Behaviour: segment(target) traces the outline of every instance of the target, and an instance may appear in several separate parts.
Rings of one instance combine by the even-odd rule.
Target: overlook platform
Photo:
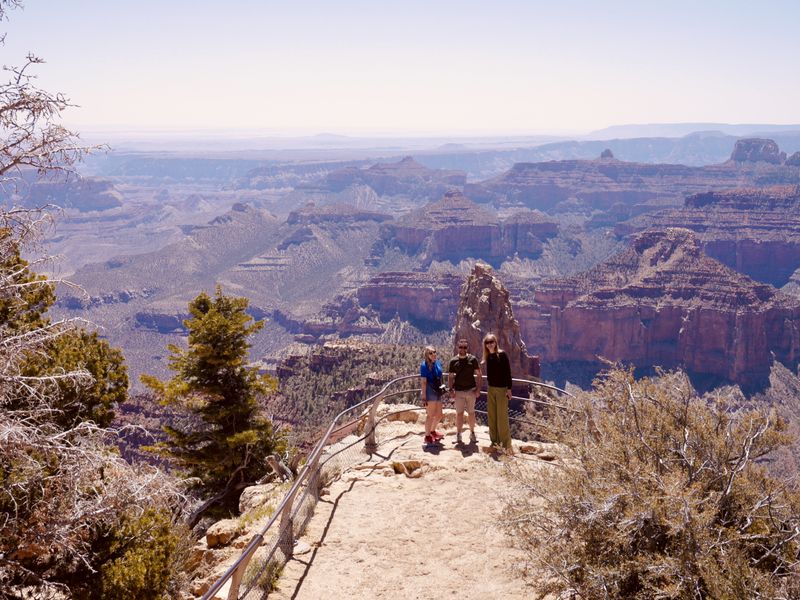
[[[488,428],[477,426],[478,443],[470,444],[467,428],[463,446],[455,445],[454,411],[445,409],[445,427],[439,427],[446,434],[441,450],[423,450],[423,413],[415,411],[394,415],[398,420],[381,423],[380,437],[385,440],[377,453],[348,469],[324,492],[307,527],[269,597],[284,600],[317,600],[321,598],[348,598],[440,600],[444,599],[529,598],[533,592],[520,575],[524,559],[498,525],[508,483],[507,466],[521,464],[527,468],[541,468],[557,449],[550,444],[514,442],[515,457],[493,456],[486,452],[489,445]],[[346,438],[338,443],[344,446],[352,441]]]

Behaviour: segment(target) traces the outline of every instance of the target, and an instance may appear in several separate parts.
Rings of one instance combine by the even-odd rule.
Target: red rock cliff
[[[615,230],[618,235],[627,235],[649,228],[683,227],[695,231],[706,254],[735,269],[757,280],[779,286],[786,284],[793,272],[800,267],[800,185],[741,189],[697,194],[687,197],[683,208],[663,211],[653,215],[643,216],[618,225]]]
[[[681,367],[694,372],[714,375],[745,385],[755,384],[768,376],[772,353],[782,364],[797,365],[800,348],[800,300],[784,295],[771,286],[758,283],[702,254],[697,236],[686,229],[667,229],[639,234],[630,248],[586,273],[563,280],[541,282],[532,298],[523,298],[516,308],[523,337],[532,351],[541,353],[543,361],[597,361],[599,357],[646,366]]]

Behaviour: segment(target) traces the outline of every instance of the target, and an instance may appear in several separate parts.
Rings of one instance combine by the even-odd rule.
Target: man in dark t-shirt
[[[482,376],[478,359],[473,355],[468,353],[469,348],[468,341],[462,338],[457,343],[458,354],[450,360],[448,368],[448,387],[454,399],[456,414],[457,444],[462,444],[461,435],[463,424],[463,414],[466,409],[470,435],[470,443],[477,442],[475,434],[475,402],[480,393],[482,385]]]

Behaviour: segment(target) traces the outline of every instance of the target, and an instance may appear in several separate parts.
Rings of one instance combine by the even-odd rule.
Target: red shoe
[[[436,440],[440,440],[444,438],[445,437],[444,434],[441,433],[437,431],[433,431],[431,434],[434,439]]]
[[[424,443],[427,445],[432,445],[434,442],[434,438],[430,435],[425,435],[424,439]]]

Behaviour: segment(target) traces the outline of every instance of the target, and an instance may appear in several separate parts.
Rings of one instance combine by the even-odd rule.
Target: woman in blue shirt
[[[436,426],[442,421],[442,404],[441,391],[443,370],[441,364],[437,358],[437,352],[433,347],[427,346],[424,351],[423,358],[420,368],[421,403],[426,407],[425,438],[425,445],[433,445],[445,436],[436,431]]]

